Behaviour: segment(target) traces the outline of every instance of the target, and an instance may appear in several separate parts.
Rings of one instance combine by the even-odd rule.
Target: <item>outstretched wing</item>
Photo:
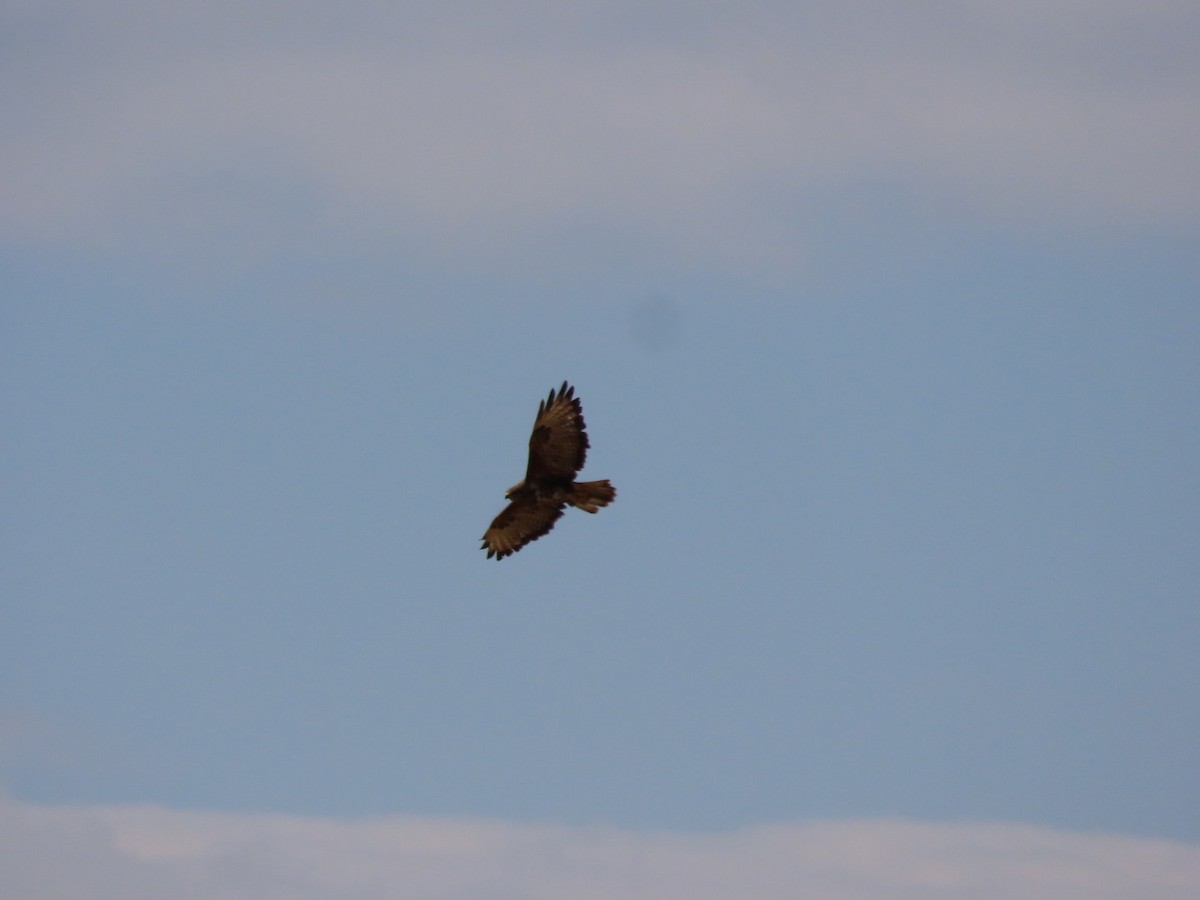
[[[564,381],[557,393],[552,389],[547,400],[541,402],[530,439],[526,483],[548,478],[560,478],[570,480],[583,468],[589,444],[580,402],[574,395],[574,389]]]
[[[564,502],[530,496],[518,496],[494,520],[482,539],[482,548],[487,550],[487,559],[494,555],[498,560],[519,550],[527,544],[539,538],[550,531],[554,524],[563,513]]]

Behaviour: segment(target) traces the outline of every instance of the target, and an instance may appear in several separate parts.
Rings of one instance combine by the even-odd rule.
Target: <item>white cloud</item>
[[[152,807],[51,808],[0,799],[0,895],[11,900],[45,900],[85,896],[95,900],[201,896],[213,900],[292,898],[556,898],[627,900],[821,897],[829,900],[957,897],[1063,900],[1137,897],[1141,900],[1177,900],[1200,897],[1200,847],[1160,840],[1066,832],[1030,826],[997,824],[934,824],[884,820],[778,825],[717,834],[696,834],[513,824],[493,821],[398,817],[348,820],[246,814],[186,812]]]
[[[272,245],[313,237],[396,242],[397,236],[448,247],[448,255],[493,245],[501,257],[523,241],[536,245],[567,223],[606,223],[673,253],[753,259],[794,258],[804,221],[839,191],[866,184],[909,197],[932,212],[1066,223],[1191,224],[1200,205],[1200,102],[1194,88],[1200,69],[1190,51],[1200,20],[1187,3],[1087,3],[1057,2],[943,5],[754,4],[734,16],[684,5],[581,5],[571,14],[546,3],[520,4],[526,16],[498,15],[485,4],[448,4],[424,15],[407,6],[303,4],[303,13],[280,18],[276,4],[130,6],[105,14],[66,3],[43,13],[27,10],[34,49],[4,69],[0,235],[9,240],[82,240],[102,245],[160,236],[230,235],[233,242]]]

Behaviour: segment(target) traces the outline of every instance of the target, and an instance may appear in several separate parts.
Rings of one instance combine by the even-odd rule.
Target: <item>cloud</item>
[[[86,896],[95,900],[199,896],[210,898],[391,898],[396,896],[462,898],[608,898],[612,900],[821,897],[830,900],[957,897],[1065,900],[1139,897],[1143,900],[1195,898],[1200,890],[1200,847],[1159,840],[1075,833],[1011,824],[933,824],[894,820],[829,822],[770,826],[716,834],[694,834],[408,817],[338,820],[309,817],[177,811],[153,807],[44,807],[0,799],[0,895],[17,900]]]
[[[1191,50],[1200,20],[1191,4],[1170,2],[1081,4],[1060,2],[942,5],[749,4],[735,16],[679,4],[517,4],[524,16],[473,3],[439,5],[437,13],[406,5],[308,3],[284,17],[272,3],[110,7],[71,3],[25,8],[23,51],[4,64],[0,240],[77,241],[98,247],[214,236],[265,255],[296,242],[405,244],[456,258],[466,246],[482,256],[546,247],[556,234],[619,233],[673,257],[787,265],[830,201],[847,191],[899,196],[935,215],[1086,226],[1192,224],[1200,204],[1200,106],[1194,88],[1200,69]]]

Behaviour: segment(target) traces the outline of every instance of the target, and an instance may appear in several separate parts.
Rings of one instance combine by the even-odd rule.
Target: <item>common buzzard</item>
[[[548,398],[540,403],[529,443],[529,457],[525,480],[507,490],[505,496],[511,502],[493,521],[481,540],[489,558],[502,559],[549,532],[568,504],[592,514],[615,499],[616,491],[609,481],[575,482],[574,477],[583,468],[589,444],[579,398],[574,397],[574,389],[564,381],[558,391],[551,390]]]

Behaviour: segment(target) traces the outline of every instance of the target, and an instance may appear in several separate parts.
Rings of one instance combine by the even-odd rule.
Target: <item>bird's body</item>
[[[529,460],[525,479],[505,492],[510,503],[494,520],[482,539],[488,558],[502,559],[548,533],[569,504],[592,514],[615,499],[616,491],[609,481],[575,482],[574,477],[583,468],[589,443],[580,402],[574,395],[574,390],[565,380],[556,393],[553,389],[546,401],[541,401],[529,443]]]

